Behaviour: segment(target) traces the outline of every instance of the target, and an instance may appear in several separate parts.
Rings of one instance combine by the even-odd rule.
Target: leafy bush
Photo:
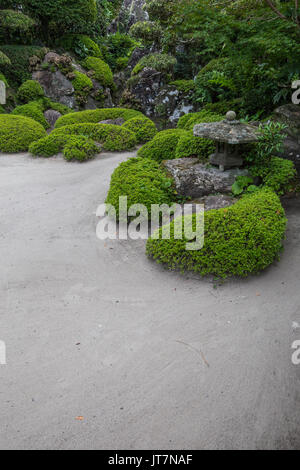
[[[241,111],[241,100],[239,99],[234,99],[236,100],[225,101],[221,101],[214,103],[209,103],[204,106],[203,110],[213,114],[223,115],[225,116],[228,111],[235,111],[238,116]]]
[[[284,237],[286,225],[286,218],[278,197],[272,191],[262,190],[242,198],[234,205],[225,209],[213,210],[205,212],[204,247],[196,251],[187,250],[186,245],[189,241],[183,236],[182,240],[174,238],[174,221],[170,224],[171,232],[171,239],[162,239],[163,227],[147,243],[146,251],[148,256],[165,265],[170,269],[180,269],[184,271],[193,271],[205,275],[211,274],[223,278],[230,275],[245,277],[252,273],[257,273],[267,267],[277,258],[282,248],[282,241]],[[192,219],[193,230],[196,231],[196,216],[184,216]],[[159,239],[154,239],[157,234]]]
[[[132,25],[130,29],[129,34],[137,40],[142,41],[145,46],[150,46],[154,43],[158,45],[161,43],[162,35],[162,27],[157,22],[145,21],[139,21]]]
[[[59,153],[63,148],[66,142],[67,137],[71,135],[79,135],[87,137],[97,142],[101,143],[104,149],[110,151],[120,151],[133,149],[136,144],[136,138],[134,133],[119,126],[114,125],[100,124],[84,123],[65,126],[54,130],[46,139],[43,139],[30,147],[30,152],[35,155],[48,157]]]
[[[272,157],[267,166],[255,165],[250,168],[251,173],[253,176],[257,176],[261,178],[264,186],[271,189],[277,193],[278,195],[282,195],[288,192],[290,185],[297,175],[297,171],[296,170],[293,162],[289,160],[277,157]]]
[[[83,66],[90,71],[93,71],[95,79],[102,85],[105,86],[112,87],[114,83],[113,80],[113,75],[109,65],[99,58],[93,57],[87,57],[83,63]]]
[[[140,117],[144,115],[141,112],[130,109],[114,108],[101,108],[103,109],[90,110],[73,113],[72,115],[64,116],[58,119],[55,126],[56,128],[61,127],[66,125],[84,123],[97,123],[100,121],[111,119],[116,119],[122,117],[126,121],[134,117]]]
[[[152,139],[157,133],[157,129],[154,123],[149,118],[145,117],[134,117],[125,122],[122,127],[128,129],[133,132],[134,132],[137,138],[137,143],[144,143]]]
[[[11,39],[15,42],[20,42],[24,43],[28,38],[29,40],[31,35],[34,25],[35,27],[35,21],[30,18],[19,11],[9,10],[0,10],[0,25],[1,23],[0,40],[2,42],[11,42],[7,39]]]
[[[197,124],[209,122],[217,122],[223,120],[223,116],[209,112],[209,111],[202,110],[202,111],[194,113],[190,113],[185,115],[181,117],[180,118],[177,124],[177,128],[180,129],[184,129],[188,131],[193,130],[194,126]]]
[[[69,34],[64,36],[64,37],[57,41],[57,44],[63,47],[65,50],[74,52],[80,59],[85,59],[89,56],[100,58],[102,58],[102,54],[99,47],[89,36],[85,35],[73,35]]]
[[[26,116],[33,119],[41,124],[45,129],[49,129],[49,124],[45,118],[44,116],[43,109],[42,105],[38,102],[34,101],[31,102],[24,105],[18,106],[13,110],[12,114],[15,115],[19,115]]]
[[[134,49],[137,47],[138,43],[132,38],[126,34],[118,33],[108,35],[104,40],[104,47],[102,47],[105,62],[114,70],[119,70],[127,66],[130,57]]]
[[[31,101],[33,101],[39,98],[44,96],[44,91],[39,82],[32,80],[28,80],[22,84],[19,88],[17,94],[17,98],[19,102],[23,103],[27,103]]]
[[[151,55],[144,56],[138,63],[134,68],[131,75],[138,75],[145,67],[149,67],[154,69],[160,72],[171,76],[173,75],[175,66],[177,62],[176,58],[172,56],[165,54],[149,54]]]
[[[195,137],[191,131],[188,134],[181,137],[177,145],[175,154],[176,158],[191,157],[197,157],[202,162],[206,162],[211,154],[215,151],[215,144],[212,140],[199,137]]]
[[[69,136],[63,150],[64,157],[67,161],[76,160],[81,161],[85,161],[91,159],[98,153],[99,153],[99,149],[92,140],[87,138],[83,136],[78,135],[76,136]]]
[[[172,180],[168,178],[165,172],[160,168],[158,163],[148,159],[138,158],[131,158],[125,162],[121,163],[112,174],[111,181],[106,203],[115,207],[118,219],[119,217],[119,197],[123,196],[127,196],[128,200],[128,207],[137,204],[144,204],[147,208],[150,215],[151,213],[151,204],[166,204],[170,205],[174,199],[174,191],[172,188]]]
[[[3,152],[12,153],[26,151],[31,143],[40,139],[46,135],[45,129],[38,123],[32,119],[22,116],[8,115],[2,114],[0,117],[0,151]]]
[[[9,85],[7,80],[5,76],[1,73],[0,74],[0,80],[4,82],[5,86],[8,87]]]
[[[45,54],[45,50],[43,48],[35,46],[7,45],[1,47],[2,52],[10,59],[10,64],[4,65],[3,71],[5,75],[9,81],[12,87],[17,88],[24,82],[31,79],[31,73],[29,69],[29,61],[30,57],[35,56],[43,58]]]
[[[155,160],[158,162],[162,162],[163,160],[172,159],[176,158],[176,150],[179,140],[187,133],[183,130],[179,129],[163,131],[157,134],[154,139],[146,144],[138,151],[137,156],[140,157]]]

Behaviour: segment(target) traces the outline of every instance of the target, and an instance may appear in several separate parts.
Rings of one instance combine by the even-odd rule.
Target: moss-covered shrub
[[[126,121],[130,119],[136,117],[140,117],[144,115],[141,112],[130,109],[114,108],[104,108],[102,109],[90,110],[73,113],[73,115],[63,116],[56,121],[55,127],[58,128],[67,125],[83,123],[97,123],[104,120],[122,118]]]
[[[171,77],[173,75],[174,71],[177,61],[175,57],[165,54],[149,54],[151,55],[144,56],[138,63],[134,68],[131,75],[138,75],[145,67],[149,67],[154,69]]]
[[[197,124],[209,122],[215,122],[223,120],[225,118],[221,115],[216,114],[205,110],[202,110],[202,111],[194,113],[190,113],[183,116],[179,119],[177,126],[178,129],[184,129],[189,131],[193,130],[194,126]]]
[[[45,139],[43,139],[30,147],[30,152],[35,155],[48,157],[59,153],[64,147],[67,137],[71,135],[79,135],[84,136],[102,144],[103,149],[110,151],[118,151],[129,150],[135,147],[136,143],[136,137],[134,133],[119,126],[114,125],[100,124],[85,123],[81,124],[78,124],[66,126],[55,130]]]
[[[158,162],[162,162],[163,160],[172,159],[176,158],[176,150],[179,140],[187,133],[183,130],[179,129],[163,131],[156,135],[154,139],[143,146],[138,152],[138,157],[150,159],[155,160]]]
[[[114,84],[113,79],[113,75],[111,70],[108,64],[105,63],[102,59],[94,57],[87,57],[84,62],[83,65],[87,70],[95,72],[94,73],[94,75],[95,79],[101,83],[101,85],[109,87],[113,87]]]
[[[24,105],[18,106],[13,110],[12,114],[15,115],[19,115],[26,116],[33,119],[41,124],[45,129],[49,129],[49,124],[45,118],[44,115],[43,111],[44,111],[43,107],[40,102],[33,101]]]
[[[157,129],[154,123],[149,118],[145,117],[134,117],[125,122],[122,127],[128,129],[133,132],[134,132],[137,138],[137,143],[144,143],[152,139],[157,133]]]
[[[85,35],[74,35],[69,34],[64,36],[57,41],[57,45],[61,46],[65,50],[74,52],[79,58],[84,59],[89,56],[100,58],[102,58],[102,54],[99,47],[89,36]]]
[[[28,102],[36,100],[44,96],[44,92],[43,89],[39,83],[39,82],[32,80],[28,80],[22,84],[19,88],[17,94],[17,98],[19,102],[24,103],[28,103]]]
[[[179,269],[183,271],[193,271],[205,275],[211,274],[222,278],[231,275],[245,277],[252,273],[257,273],[267,267],[276,259],[282,248],[282,241],[284,237],[286,225],[286,218],[278,197],[275,193],[269,190],[262,190],[241,199],[234,205],[225,209],[213,210],[205,212],[204,247],[195,251],[187,250],[186,245],[189,241],[185,237],[181,240],[174,237],[174,222],[171,223],[171,239],[162,239],[163,228],[152,238],[148,240],[146,251],[149,257],[153,258],[159,263],[163,263],[170,269]],[[196,215],[187,217],[192,218],[193,230],[196,230]],[[158,239],[154,238],[158,235]]]
[[[267,166],[259,165],[255,165],[252,167],[250,167],[251,175],[261,178],[264,186],[271,189],[277,193],[278,195],[282,195],[288,192],[291,184],[295,179],[297,175],[297,172],[293,162],[289,160],[277,157],[272,157],[268,165]]]
[[[95,145],[94,141],[84,136],[79,135],[75,136],[69,136],[65,145],[63,149],[63,153],[64,157],[67,161],[76,160],[82,162],[93,158],[96,154],[100,152],[99,148]]]
[[[106,203],[115,207],[118,219],[119,217],[119,197],[123,196],[127,196],[128,200],[128,207],[137,204],[143,204],[147,207],[149,215],[151,214],[151,204],[166,204],[170,205],[174,199],[174,191],[172,188],[172,180],[168,178],[166,174],[160,167],[158,163],[148,159],[138,158],[132,158],[127,161],[120,164],[112,174],[110,187],[106,201]]]
[[[22,116],[1,114],[0,117],[0,151],[3,152],[12,153],[26,151],[31,143],[40,139],[46,135],[45,129],[38,123],[32,119]]]
[[[163,36],[163,32],[162,28],[159,23],[155,22],[147,21],[139,21],[132,25],[130,29],[129,34],[136,39],[143,42],[144,45],[152,47],[153,43],[160,44]]]
[[[215,150],[215,145],[212,140],[199,137],[195,137],[191,131],[188,134],[181,137],[177,145],[175,154],[176,158],[193,157],[197,157],[203,163],[207,161],[209,157]]]
[[[33,28],[35,25],[35,21],[26,15],[19,11],[12,10],[6,9],[8,10],[0,10],[0,22],[1,26],[0,35],[0,41],[3,42],[19,42],[24,43],[31,39],[31,35]]]

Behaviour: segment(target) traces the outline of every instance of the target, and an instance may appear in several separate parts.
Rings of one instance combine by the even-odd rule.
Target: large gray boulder
[[[52,100],[58,102],[67,106],[71,108],[75,108],[76,104],[75,91],[71,81],[64,75],[62,74],[60,70],[53,72],[46,70],[41,70],[33,72],[32,78],[40,83],[44,90],[46,96]]]
[[[208,195],[220,194],[230,194],[232,186],[235,181],[237,176],[249,175],[248,171],[243,169],[233,169],[225,171],[221,171],[214,167],[199,163],[198,158],[179,158],[181,159],[168,160],[163,163],[168,173],[174,180],[176,190],[179,196],[189,197],[193,199],[197,198],[201,198]]]

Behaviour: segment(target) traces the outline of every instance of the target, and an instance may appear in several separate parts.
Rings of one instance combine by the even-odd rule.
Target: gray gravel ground
[[[0,155],[1,228],[0,233],[0,340],[5,341],[7,349],[7,366],[0,365],[0,449],[300,449],[300,367],[291,363],[293,341],[300,338],[300,201],[295,199],[288,204],[289,227],[282,260],[259,276],[240,281],[233,280],[215,288],[212,280],[201,280],[196,276],[168,272],[144,257],[144,241],[99,241],[95,234],[97,205],[104,201],[113,169],[130,154],[108,154],[85,164],[68,163],[59,157],[47,160],[31,158],[27,155]]]

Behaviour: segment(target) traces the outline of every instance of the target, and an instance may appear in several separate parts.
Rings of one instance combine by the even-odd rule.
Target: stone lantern
[[[220,122],[204,123],[199,124],[194,127],[194,135],[198,137],[207,138],[216,142],[217,144],[216,152],[210,156],[210,163],[219,167],[221,171],[235,167],[239,167],[243,165],[243,160],[240,155],[240,145],[254,143],[258,141],[257,129],[253,126],[241,123],[240,121],[236,119],[236,113],[230,110],[226,115],[226,119]]]

